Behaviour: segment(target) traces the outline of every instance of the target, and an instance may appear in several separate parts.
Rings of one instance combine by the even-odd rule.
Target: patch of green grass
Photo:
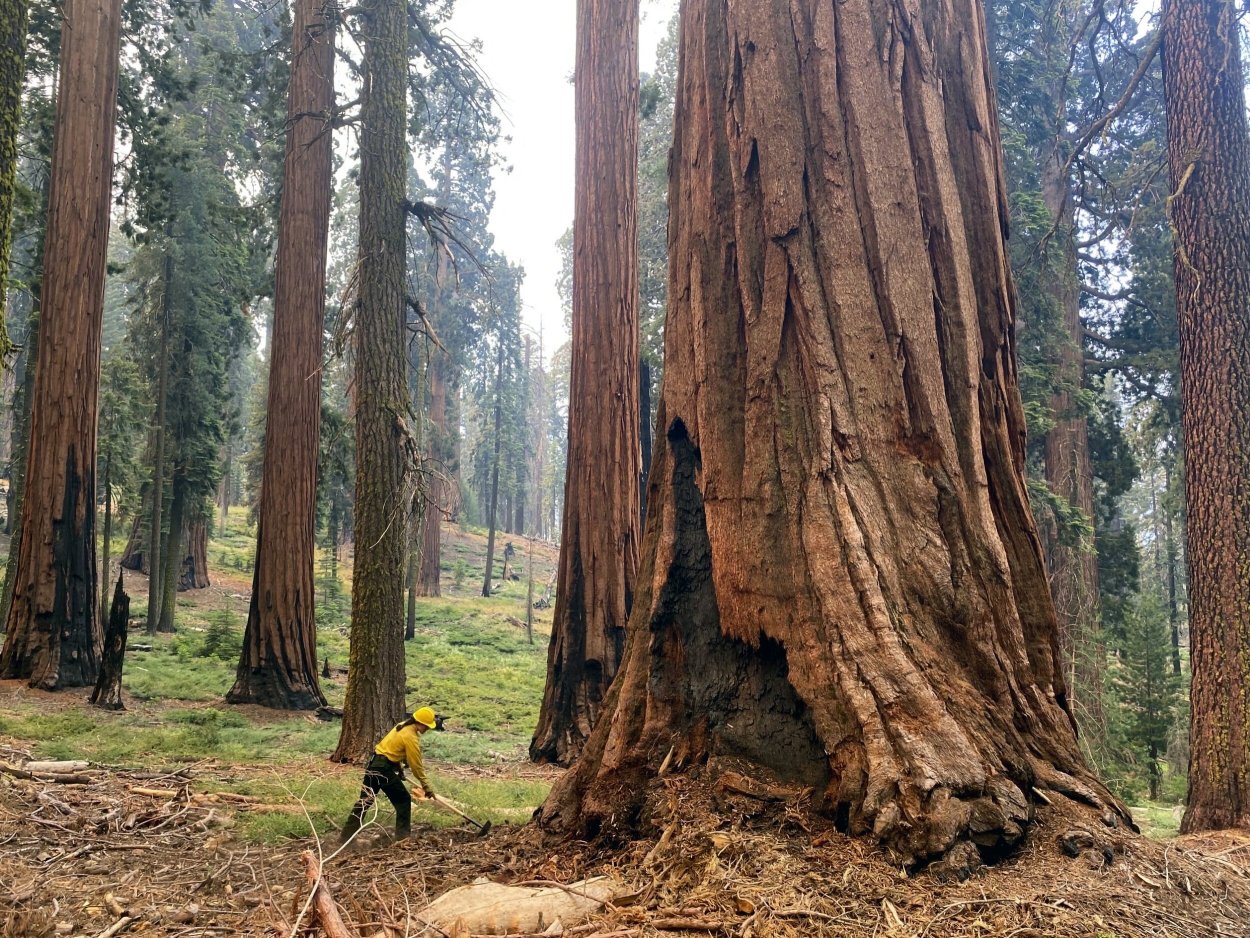
[[[1153,839],[1169,839],[1178,836],[1181,818],[1182,809],[1179,805],[1153,802],[1143,802],[1142,804],[1131,806],[1134,819],[1145,835]]]

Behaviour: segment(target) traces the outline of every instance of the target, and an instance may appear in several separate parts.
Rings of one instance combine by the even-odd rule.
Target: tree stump
[[[106,709],[119,710],[125,709],[122,697],[122,677],[128,630],[130,598],[125,592],[123,575],[119,575],[112,602],[106,630],[104,651],[99,676],[90,700],[92,704]]]

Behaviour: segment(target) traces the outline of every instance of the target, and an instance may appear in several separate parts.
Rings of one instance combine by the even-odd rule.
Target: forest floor
[[[940,883],[930,874],[908,877],[880,850],[841,835],[792,806],[756,802],[696,781],[662,778],[653,782],[653,836],[610,848],[550,842],[526,822],[559,771],[530,765],[524,756],[544,683],[551,610],[539,611],[532,645],[523,628],[526,582],[509,580],[489,599],[479,595],[485,538],[448,526],[444,546],[444,597],[419,601],[416,641],[407,643],[408,701],[433,704],[451,717],[449,732],[430,737],[426,754],[434,786],[495,828],[480,839],[451,813],[418,802],[413,839],[391,846],[383,835],[392,818],[388,805],[350,850],[325,862],[325,881],[356,936],[386,938],[422,933],[416,912],[433,897],[484,875],[501,882],[570,882],[602,872],[621,883],[615,903],[568,935],[631,938],[661,935],[784,936],[1177,938],[1250,934],[1250,837],[1176,838],[1172,808],[1144,805],[1137,816],[1151,837],[1091,829],[1093,844],[1071,859],[1058,842],[1078,822],[1047,808],[1022,854],[963,883]],[[152,637],[132,631],[125,681],[126,712],[110,713],[88,706],[80,693],[49,694],[0,681],[0,760],[13,767],[32,759],[83,759],[92,766],[71,784],[0,771],[0,938],[101,937],[108,932],[174,936],[289,935],[309,895],[302,852],[326,853],[358,790],[360,769],[326,761],[338,735],[338,723],[222,703],[233,675],[250,589],[251,534],[240,523],[209,544],[212,588],[178,597],[178,633]],[[349,555],[332,574],[327,557],[318,565],[319,656],[339,670],[347,662]],[[535,546],[535,595],[540,596],[557,559],[554,548]],[[146,577],[126,575],[135,620],[143,620]],[[345,679],[337,669],[323,684],[331,704],[341,703]],[[525,544],[518,539],[517,569],[523,573]]]

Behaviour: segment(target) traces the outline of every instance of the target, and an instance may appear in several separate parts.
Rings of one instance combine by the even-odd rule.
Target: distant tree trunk
[[[221,508],[221,515],[219,521],[219,530],[221,537],[226,535],[231,504],[233,465],[233,441],[226,441],[225,454],[220,502]]]
[[[404,638],[406,642],[415,638],[415,630],[417,599],[418,594],[420,558],[418,546],[417,531],[414,525],[408,557],[406,573],[407,596]]]
[[[165,456],[169,375],[171,314],[172,308],[173,255],[168,246],[163,266],[160,335],[157,356],[157,396],[155,420],[153,427],[153,458],[152,503],[147,553],[148,573],[149,577],[147,631],[151,636],[157,633],[164,586],[162,544],[165,539],[163,509],[165,482]],[[167,225],[166,236],[172,233],[172,225]]]
[[[175,475],[172,486],[168,529],[164,538],[164,549],[160,560],[161,588],[157,631],[172,634],[175,630],[176,598],[179,576],[186,559],[185,523],[187,506],[186,483]]]
[[[1025,422],[1016,379],[1014,297],[1005,242],[1006,196],[981,4],[973,0],[900,7],[890,0],[796,6],[781,0],[685,0],[682,21],[670,198],[668,310],[664,384],[658,422],[665,435],[652,467],[648,527],[624,660],[601,717],[576,766],[558,780],[540,814],[546,827],[572,832],[624,833],[634,824],[662,760],[679,772],[724,755],[815,791],[816,804],[848,831],[885,843],[904,863],[923,863],[971,840],[990,859],[1020,843],[1031,824],[1033,791],[1058,792],[1129,819],[1084,763],[1066,700],[1055,614],[1025,483]]]
[[[21,96],[24,87],[28,18],[28,0],[0,0],[0,307],[3,307],[11,260],[11,230],[16,187],[17,147],[20,125]]]
[[[1182,823],[1182,832],[1250,826],[1250,499],[1243,496],[1250,484],[1250,236],[1250,134],[1247,129],[1237,8],[1224,0],[1164,1],[1163,6],[1163,57],[1170,165],[1174,194],[1169,201],[1176,240],[1176,272],[1187,512],[1192,690],[1191,752],[1188,807]]]
[[[179,568],[176,588],[178,592],[197,590],[208,588],[211,584],[208,571],[207,554],[207,543],[208,521],[204,514],[199,514],[184,525],[183,542],[184,546],[183,555]]]
[[[404,420],[407,399],[404,356],[407,144],[407,4],[396,0],[363,0],[365,93],[361,113],[359,296],[355,312],[356,368],[356,447],[355,556],[349,672],[341,735],[333,759],[354,762],[369,752],[378,738],[404,710],[405,670],[403,639],[403,571],[407,526],[402,520],[408,506],[395,501],[405,489]]]
[[[449,471],[447,447],[447,391],[446,368],[441,351],[432,350],[428,371],[430,382],[430,437],[427,449],[430,456],[432,470],[429,478],[421,527],[422,539],[417,594],[423,596],[441,596],[441,532],[443,517],[452,496],[446,476]]]
[[[1166,572],[1171,648],[1171,658],[1173,675],[1179,678],[1182,674],[1182,668],[1177,567],[1179,562],[1171,498],[1165,512]],[[1165,464],[1165,485],[1168,493],[1172,493],[1172,475],[1170,462]]]
[[[492,594],[492,579],[496,536],[501,450],[502,392],[505,351],[501,340],[498,351],[494,422],[494,447],[488,515],[488,539],[482,595],[489,598]]]
[[[1064,149],[1058,146],[1042,155],[1042,195],[1056,230],[1049,249],[1061,255],[1046,279],[1048,295],[1062,316],[1063,335],[1055,379],[1062,389],[1050,399],[1055,423],[1044,439],[1044,468],[1046,480],[1055,495],[1079,511],[1091,525],[1094,517],[1093,473],[1088,440],[1088,418],[1078,400],[1085,381],[1083,324],[1081,319],[1074,213]],[[1091,543],[1075,543],[1056,529],[1049,531],[1047,550],[1051,587],[1060,626],[1060,645],[1069,678],[1069,702],[1083,731],[1090,736],[1097,749],[1106,740],[1106,719],[1102,703],[1103,651],[1098,635],[1099,621],[1097,556]]]
[[[112,508],[112,454],[105,456],[104,465],[104,496],[105,510],[102,545],[101,579],[105,586],[100,599],[100,611],[101,629],[107,629],[109,609],[107,587],[111,573],[111,564]],[[105,633],[105,645],[109,637]]]
[[[102,639],[97,611],[95,502],[96,428],[104,283],[110,214],[118,67],[121,0],[66,0],[62,7],[64,22],[41,302],[41,338],[34,381],[27,484],[22,511],[14,594],[5,645],[0,657],[0,678],[27,678],[31,686],[53,689],[91,685],[97,675]]]
[[[569,433],[559,579],[545,693],[530,753],[533,760],[567,764],[577,755],[598,718],[604,698],[620,664],[638,564],[641,465],[638,390],[639,333],[638,242],[638,1],[630,0],[614,4],[578,0],[576,79],[577,135]]]
[[[282,709],[313,709],[326,704],[317,676],[315,606],[316,501],[320,432],[322,334],[324,329],[326,261],[332,193],[332,141],[328,119],[334,104],[334,32],[326,18],[324,0],[300,0],[295,4],[288,106],[288,123],[275,277],[274,320],[256,562],[243,647],[228,702],[257,704]]]
[[[125,709],[122,693],[123,668],[128,632],[130,598],[124,591],[124,574],[119,574],[110,611],[106,620],[103,651],[99,676],[90,699],[91,703],[104,709],[117,710]]]
[[[640,357],[639,364],[639,419],[641,452],[639,494],[640,508],[640,531],[645,530],[647,506],[646,502],[650,467],[653,456],[650,395],[651,373],[649,362]]]
[[[149,557],[146,549],[147,539],[150,532],[145,529],[144,523],[146,515],[142,509],[132,522],[131,532],[119,561],[120,567],[149,575]]]

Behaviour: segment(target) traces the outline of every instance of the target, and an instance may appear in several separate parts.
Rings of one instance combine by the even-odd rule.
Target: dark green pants
[[[374,802],[379,791],[386,795],[396,809],[396,838],[408,837],[411,821],[411,797],[403,782],[403,767],[380,755],[375,755],[367,765],[360,796],[342,832],[344,840],[354,835],[362,826],[364,814]]]

